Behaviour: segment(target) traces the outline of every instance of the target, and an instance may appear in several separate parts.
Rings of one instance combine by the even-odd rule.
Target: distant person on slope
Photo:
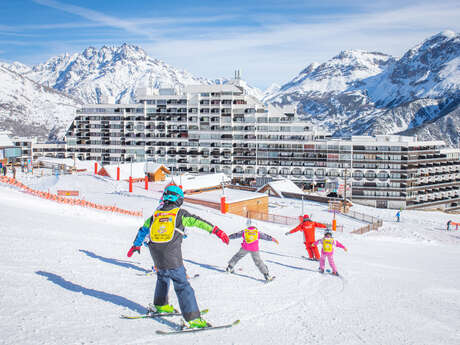
[[[398,222],[400,222],[401,212],[402,211],[398,211],[396,214],[397,223]]]
[[[447,231],[451,230],[450,229],[450,226],[452,222],[450,219],[447,223]]]
[[[274,243],[280,244],[274,237],[259,231],[255,226],[248,226],[248,227],[236,233],[231,234],[228,239],[234,239],[242,237],[242,241],[240,250],[232,257],[228,264],[226,271],[233,274],[235,265],[245,256],[250,253],[255,264],[261,273],[263,274],[266,281],[271,281],[274,277],[270,276],[267,266],[265,265],[260,256],[259,249],[259,239],[276,242]]]
[[[135,251],[139,252],[145,237],[149,235],[148,246],[155,265],[157,269],[157,280],[153,306],[149,307],[149,312],[170,313],[175,311],[173,306],[168,304],[168,293],[170,281],[172,279],[182,315],[190,328],[203,328],[209,326],[206,321],[201,318],[194,291],[186,277],[186,273],[183,262],[181,248],[185,227],[197,227],[217,236],[228,246],[229,240],[225,232],[208,222],[196,216],[181,208],[184,198],[183,190],[174,185],[166,186],[162,198],[164,202],[144,224],[139,230],[134,242],[127,255],[131,257]]]
[[[334,250],[334,246],[341,248],[347,251],[346,247],[342,245],[339,241],[333,239],[331,232],[326,232],[323,238],[313,243],[312,246],[316,246],[321,242],[322,247],[320,263],[319,272],[324,274],[325,262],[327,256],[329,264],[333,270],[332,274],[339,275],[336,267],[334,261],[333,254]]]
[[[327,228],[327,226],[321,223],[315,222],[311,220],[307,214],[300,218],[300,223],[297,227],[284,234],[287,235],[300,231],[303,231],[304,237],[304,243],[310,259],[318,261],[320,258],[319,250],[311,245],[315,242],[315,232],[316,228]]]

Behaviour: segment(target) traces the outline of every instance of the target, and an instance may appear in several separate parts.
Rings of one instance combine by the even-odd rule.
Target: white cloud
[[[114,27],[125,30],[129,32],[145,36],[149,38],[152,38],[149,32],[139,28],[137,25],[125,20],[96,11],[78,6],[69,4],[66,4],[52,0],[32,0],[36,3],[39,4],[56,9],[79,16],[98,23],[103,24],[107,26]]]

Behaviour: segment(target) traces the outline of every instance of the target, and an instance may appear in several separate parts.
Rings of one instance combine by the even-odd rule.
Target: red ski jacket
[[[321,228],[327,228],[327,226],[321,223],[316,222],[309,220],[305,220],[296,227],[288,232],[290,234],[294,233],[298,231],[303,231],[305,240],[305,242],[310,243],[315,242],[315,231],[316,227]]]

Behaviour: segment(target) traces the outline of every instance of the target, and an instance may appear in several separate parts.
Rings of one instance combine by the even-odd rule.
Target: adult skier
[[[304,237],[304,243],[310,259],[317,261],[321,258],[318,250],[316,247],[312,247],[312,245],[315,241],[315,232],[316,228],[327,228],[327,226],[321,223],[315,222],[311,220],[307,214],[302,216],[304,217],[300,217],[300,224],[293,229],[285,233],[286,236],[299,231],[303,231]]]
[[[333,239],[331,232],[326,232],[323,238],[313,243],[312,246],[316,247],[321,242],[322,248],[320,261],[320,265],[319,269],[320,273],[324,273],[325,264],[326,256],[333,271],[332,274],[337,276],[339,275],[337,269],[335,265],[333,256],[334,250],[334,246],[344,249],[347,253],[347,248],[338,241]]]
[[[274,243],[280,244],[274,237],[259,231],[256,226],[248,226],[248,227],[236,233],[231,234],[228,239],[234,239],[242,237],[242,241],[240,250],[232,257],[228,264],[226,271],[233,274],[235,265],[245,256],[250,253],[255,264],[261,273],[263,274],[266,281],[271,281],[274,277],[270,276],[267,266],[265,265],[260,256],[259,249],[259,239],[276,242]]]
[[[186,277],[186,273],[183,262],[181,248],[185,227],[196,227],[215,235],[228,245],[229,239],[225,232],[203,219],[190,213],[181,207],[184,199],[184,193],[180,188],[174,185],[170,185],[165,188],[162,198],[163,204],[145,222],[138,232],[133,244],[126,256],[131,257],[134,252],[140,253],[140,249],[145,237],[149,235],[148,247],[157,270],[157,278],[153,306],[149,308],[149,312],[171,313],[175,311],[173,306],[168,303],[168,292],[171,279],[173,282],[175,291],[178,299],[181,312],[189,328],[202,328],[210,326],[201,318],[194,291]]]
[[[451,230],[450,229],[450,226],[452,222],[450,219],[447,223],[447,231]]]

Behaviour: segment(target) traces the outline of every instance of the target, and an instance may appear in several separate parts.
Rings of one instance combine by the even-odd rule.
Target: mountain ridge
[[[267,103],[284,104],[295,104],[301,119],[331,132],[335,136],[418,133],[426,138],[446,140],[448,144],[453,145],[459,142],[457,111],[449,112],[460,99],[460,35],[452,31],[443,31],[410,48],[399,59],[378,51],[370,52],[362,50],[343,50],[324,63],[315,62],[308,65],[289,81],[282,85],[273,84],[264,91],[250,86],[245,80],[240,80],[247,93]],[[76,99],[76,104],[101,102],[105,96],[112,96],[119,103],[129,103],[134,101],[136,89],[140,87],[172,87],[180,90],[186,86],[200,84],[207,85],[228,83],[230,79],[218,78],[212,80],[195,76],[189,72],[173,67],[158,59],[150,57],[141,47],[125,43],[119,46],[104,45],[100,49],[90,46],[78,53],[55,56],[40,64],[30,67],[18,62],[10,63],[0,63],[1,67],[9,69],[28,79]],[[447,136],[435,129],[436,123],[451,127]],[[443,116],[447,116],[445,121],[440,121]]]
[[[298,113],[303,119],[332,132],[334,136],[418,133],[425,133],[424,138],[442,139],[452,146],[459,142],[458,130],[451,130],[446,137],[433,130],[429,131],[424,130],[423,126],[431,124],[439,117],[448,115],[449,105],[460,100],[460,35],[450,31],[445,31],[428,38],[410,49],[398,59],[379,52],[366,52],[361,50],[343,51],[325,63],[309,65],[290,81],[281,86],[280,90],[265,97],[264,101],[279,104],[297,104]],[[458,114],[454,112],[451,123],[459,123],[455,119]],[[426,133],[437,133],[430,136]]]

